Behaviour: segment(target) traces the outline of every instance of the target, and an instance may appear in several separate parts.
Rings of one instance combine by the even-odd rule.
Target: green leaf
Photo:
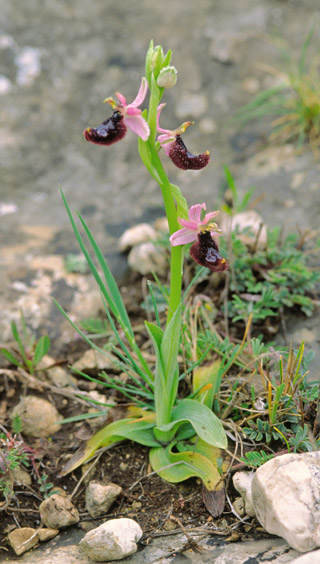
[[[222,362],[220,358],[211,363],[203,366],[196,367],[193,372],[193,391],[197,393],[198,402],[199,401],[204,404],[211,409],[212,409],[214,397],[219,390],[221,378],[221,372],[220,370]]]
[[[224,449],[227,447],[227,437],[222,424],[218,417],[205,405],[190,399],[182,399],[173,411],[171,419],[171,423],[159,425],[155,428],[155,435],[158,430],[163,431],[170,431],[175,433],[180,426],[188,422],[192,425],[197,435],[203,440],[211,445]]]
[[[61,476],[65,475],[81,465],[89,459],[99,448],[108,446],[125,439],[128,439],[146,446],[154,447],[159,445],[154,436],[153,431],[154,423],[147,421],[129,418],[116,421],[106,426],[100,430],[92,437],[74,454],[63,469]]]
[[[31,363],[31,361],[27,358],[24,345],[23,344],[21,339],[16,325],[14,321],[11,324],[11,328],[13,336],[18,345],[23,361],[25,364],[25,366],[29,367]]]
[[[186,219],[188,218],[188,206],[187,202],[182,193],[179,187],[173,184],[170,184],[171,191],[174,198],[177,204],[177,216]]]
[[[171,450],[171,445],[165,448],[164,447],[152,448],[149,453],[149,458],[152,468],[165,480],[172,483],[180,482],[192,477],[197,477],[201,479],[205,486],[209,491],[213,491],[221,481],[221,477],[216,467],[212,464],[208,458],[196,452],[189,451],[174,453]]]
[[[61,189],[61,194],[75,235],[81,249],[86,259],[90,269],[99,287],[113,314],[118,321],[121,322],[124,330],[133,340],[134,336],[130,321],[115,280],[105,260],[90,231],[81,216],[79,215],[80,220],[85,230],[97,258],[102,269],[107,285],[105,285],[85,245],[82,237],[76,224],[66,199]]]
[[[5,348],[1,347],[0,350],[0,354],[1,354],[8,359],[7,360],[16,366],[23,368],[23,364],[18,361],[10,351]]]
[[[35,353],[34,351],[33,365],[36,366],[47,353],[49,351],[50,347],[50,340],[49,336],[45,335],[41,337],[40,338],[36,344]]]

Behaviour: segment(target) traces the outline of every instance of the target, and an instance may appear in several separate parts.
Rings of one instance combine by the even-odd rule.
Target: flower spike
[[[142,113],[139,107],[143,102],[147,93],[148,85],[146,78],[142,77],[141,84],[137,95],[132,103],[128,104],[125,96],[118,92],[116,94],[118,102],[111,97],[106,98],[104,101],[110,104],[114,111],[113,115],[96,128],[88,128],[84,130],[84,136],[87,141],[102,145],[110,145],[122,139],[125,135],[128,128],[141,137],[144,142],[148,139],[150,132],[148,124],[142,116]]]
[[[218,215],[219,211],[214,211],[206,214],[201,221],[202,210],[206,210],[206,203],[193,205],[189,210],[189,220],[178,218],[178,222],[184,227],[171,235],[170,240],[172,246],[182,245],[194,242],[190,249],[190,254],[197,263],[208,268],[212,271],[225,271],[228,267],[228,261],[221,256],[219,252],[218,245],[212,237],[223,234],[216,224],[211,220]]]
[[[161,133],[158,137],[158,141],[169,157],[178,168],[185,170],[198,170],[204,168],[209,163],[210,157],[209,151],[199,155],[194,155],[188,150],[181,137],[181,133],[185,132],[186,128],[194,123],[190,121],[184,123],[178,128],[174,130],[169,130],[161,128],[159,124],[159,120],[161,112],[165,104],[161,104],[158,106],[157,119],[157,131]]]

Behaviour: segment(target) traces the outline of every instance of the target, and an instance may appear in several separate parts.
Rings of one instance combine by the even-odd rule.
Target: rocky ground
[[[240,129],[234,119],[237,110],[261,89],[271,86],[275,80],[261,65],[282,66],[281,46],[286,44],[292,57],[298,57],[310,25],[319,18],[319,0],[290,1],[282,0],[229,0],[224,2],[201,0],[193,3],[183,0],[104,2],[100,0],[72,0],[68,2],[33,0],[1,0],[0,56],[2,63],[0,73],[1,116],[0,139],[2,154],[0,220],[0,342],[11,340],[10,321],[19,319],[21,308],[31,330],[38,335],[46,333],[52,338],[52,354],[59,355],[67,347],[76,349],[79,342],[52,302],[54,296],[76,320],[97,314],[101,306],[99,296],[89,275],[66,273],[64,258],[78,251],[59,192],[61,185],[73,209],[80,210],[103,249],[117,277],[124,278],[127,268],[126,258],[117,249],[118,236],[128,227],[142,221],[150,222],[163,215],[161,196],[155,183],[149,180],[136,154],[136,139],[129,133],[121,143],[107,149],[93,146],[83,141],[82,130],[89,125],[95,126],[107,117],[103,99],[120,90],[130,101],[135,95],[143,72],[145,52],[151,38],[173,52],[173,62],[178,70],[178,85],[166,95],[166,127],[174,128],[187,119],[196,120],[184,138],[194,153],[209,149],[212,157],[210,165],[201,172],[183,172],[166,163],[172,180],[181,187],[190,204],[206,201],[213,209],[225,188],[223,164],[230,166],[242,195],[252,184],[256,186],[257,208],[269,226],[284,225],[286,230],[318,230],[320,209],[319,164],[310,150],[298,155],[293,146],[268,147],[269,122],[265,119]],[[297,344],[303,340],[319,354],[319,313],[312,317],[296,316],[289,320],[287,338]],[[252,557],[254,562],[266,561],[267,551],[278,542],[284,563],[297,555],[281,542],[272,540],[268,545],[249,544],[242,555],[243,544],[236,547],[239,564]],[[146,553],[145,562],[156,562],[168,549],[163,543],[160,553]],[[316,27],[310,55],[319,49],[319,31]],[[71,562],[74,555],[64,548],[65,562]],[[221,547],[214,545],[210,558],[217,557]],[[33,555],[26,555],[26,562],[35,562]],[[45,562],[56,562],[50,552]],[[62,546],[69,543],[62,534]]]

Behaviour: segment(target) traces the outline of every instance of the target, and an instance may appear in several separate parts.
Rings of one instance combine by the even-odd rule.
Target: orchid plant
[[[216,237],[222,234],[217,224],[212,221],[218,215],[218,211],[209,212],[202,216],[207,207],[205,203],[193,205],[188,209],[187,203],[179,188],[170,182],[159,155],[161,148],[179,169],[201,169],[209,163],[210,156],[208,151],[198,155],[192,155],[180,136],[192,122],[186,122],[174,130],[163,129],[159,123],[164,106],[161,100],[166,88],[174,86],[176,82],[176,69],[171,64],[171,51],[165,54],[161,46],[154,47],[152,40],[147,53],[145,74],[135,99],[130,105],[122,94],[116,93],[117,101],[110,97],[105,100],[113,108],[113,114],[98,127],[85,129],[84,136],[87,141],[97,144],[109,146],[122,139],[129,128],[138,136],[138,148],[140,156],[147,170],[160,187],[169,226],[171,247],[170,272],[170,287],[166,320],[163,327],[157,315],[157,323],[144,322],[154,348],[156,360],[155,366],[149,366],[135,340],[135,334],[118,288],[110,270],[88,227],[80,215],[80,220],[94,254],[90,254],[63,194],[63,199],[79,244],[100,289],[105,310],[118,343],[118,349],[114,349],[117,366],[128,373],[133,383],[127,394],[133,404],[129,409],[126,418],[112,422],[96,433],[79,452],[73,456],[64,470],[65,474],[89,459],[97,449],[127,439],[150,447],[150,462],[153,470],[169,482],[178,482],[193,476],[200,477],[205,489],[205,500],[218,490],[224,489],[217,461],[227,446],[227,436],[222,423],[213,412],[215,382],[216,374],[205,370],[202,378],[198,376],[194,381],[191,396],[182,399],[178,397],[179,370],[178,355],[181,344],[182,282],[183,261],[186,245],[192,243],[190,254],[196,262],[214,271],[225,271],[229,263],[220,255]],[[101,349],[91,340],[69,319],[72,324],[93,348],[108,355],[105,349]],[[149,108],[142,111],[141,107],[149,89]],[[98,260],[103,276],[99,272],[95,265],[94,257]]]

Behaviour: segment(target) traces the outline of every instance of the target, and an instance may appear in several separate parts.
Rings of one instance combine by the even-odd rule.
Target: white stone
[[[61,427],[57,422],[62,419],[62,417],[53,404],[46,400],[32,395],[23,397],[17,405],[13,408],[11,416],[12,418],[18,415],[20,418],[22,426],[22,432],[28,436],[37,437],[47,437],[57,432]]]
[[[88,349],[72,366],[72,368],[79,371],[92,370],[96,369],[101,370],[110,370],[115,368],[117,359],[112,353],[106,351],[105,354],[100,352],[93,349]]]
[[[120,560],[135,553],[137,549],[137,543],[142,535],[142,529],[134,520],[126,518],[109,520],[98,527],[88,532],[80,542],[80,547],[87,556],[92,559],[100,562],[116,560]]]
[[[155,272],[159,275],[165,275],[168,270],[168,260],[166,255],[161,247],[156,247],[153,243],[149,242],[150,243],[143,243],[132,248],[128,256],[128,263],[131,269],[138,272],[143,275],[149,274]]]
[[[257,470],[252,481],[252,497],[256,515],[262,526],[270,533],[283,537],[291,547],[301,552],[305,552],[320,547],[320,451],[308,453],[296,454],[286,454],[268,461]]]
[[[304,554],[295,559],[290,563],[292,564],[319,564],[320,562],[320,550],[315,550],[317,551],[312,551]]]
[[[116,499],[121,493],[122,489],[119,485],[113,483],[103,484],[93,480],[88,485],[85,495],[85,500],[86,508],[91,517],[97,517],[107,512]]]
[[[246,471],[241,471],[235,473],[233,477],[233,484],[238,493],[240,494],[244,502],[245,510],[246,514],[253,517],[255,516],[255,511],[252,500],[251,489],[252,482],[254,475],[253,471],[248,472]]]
[[[265,248],[267,241],[267,228],[261,216],[254,209],[236,214],[232,218],[226,214],[223,214],[220,222],[218,222],[225,236],[230,232],[230,230],[234,231],[237,229],[239,232],[239,238],[243,243],[249,247],[254,247],[257,249]],[[243,233],[244,230],[250,228],[250,233]]]
[[[150,225],[146,223],[141,223],[143,224],[138,224],[126,230],[122,235],[119,240],[119,249],[123,252],[131,248],[136,245],[150,241],[151,241],[157,238],[157,234],[154,228]]]
[[[78,523],[80,519],[78,511],[72,503],[67,497],[57,494],[53,494],[42,502],[39,507],[40,515],[46,527],[53,529],[59,529]]]

